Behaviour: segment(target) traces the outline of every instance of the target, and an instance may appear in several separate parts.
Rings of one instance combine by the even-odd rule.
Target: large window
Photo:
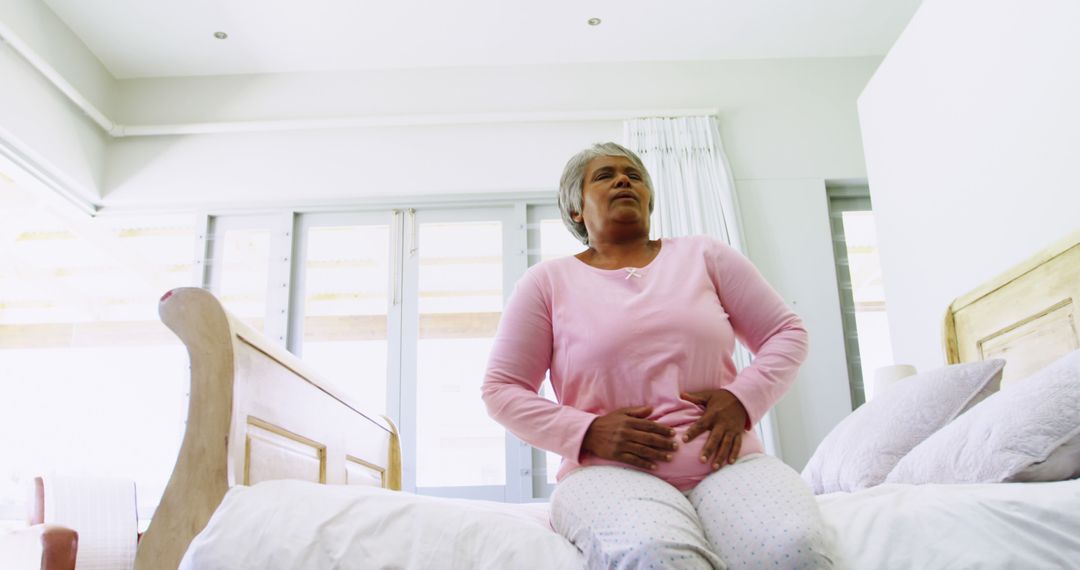
[[[391,417],[402,430],[405,488],[420,493],[511,501],[533,500],[549,496],[559,458],[520,442],[488,417],[480,397],[480,385],[504,303],[528,265],[583,249],[568,233],[551,202],[503,199],[493,203],[419,204],[414,208],[372,209],[327,213],[288,210],[270,214],[87,216],[52,210],[6,182],[0,189],[5,207],[0,214],[0,361],[3,395],[0,399],[0,448],[10,460],[0,466],[0,520],[21,518],[26,488],[33,475],[51,474],[130,477],[136,481],[141,521],[149,521],[173,466],[186,414],[189,362],[182,344],[157,319],[157,299],[176,286],[202,286],[212,290],[235,316],[297,354],[364,410]],[[547,384],[543,395],[555,398]]]
[[[871,378],[877,368],[893,364],[893,360],[880,261],[877,246],[876,230],[868,190],[865,186],[844,186],[829,189],[830,220],[831,224],[847,357],[852,403],[853,408],[865,403],[865,381]]]
[[[479,396],[481,383],[503,304],[503,224],[498,220],[448,221],[445,215],[428,222],[419,222],[416,231],[418,254],[417,290],[418,330],[416,349],[416,425],[417,487],[503,486],[506,481],[505,430],[487,416]]]
[[[488,417],[480,397],[480,386],[504,302],[529,264],[551,257],[575,253],[582,248],[565,230],[553,206],[522,201],[498,207],[478,204],[469,207],[429,205],[403,209],[324,213],[290,212],[268,216],[223,215],[211,217],[204,283],[248,323],[285,344],[366,411],[390,416],[402,430],[405,488],[426,494],[520,501],[548,496],[558,459],[521,443]],[[276,315],[288,315],[287,322],[275,326]],[[546,385],[544,395],[554,397]]]
[[[167,289],[194,284],[197,223],[195,216],[106,216],[92,219],[48,206],[0,177],[0,313],[0,470],[0,519],[17,519],[25,516],[22,504],[33,476],[55,474],[126,477],[136,480],[139,515],[146,522],[160,498],[179,449],[186,409],[188,357],[181,343],[157,319],[157,300]]]
[[[393,303],[390,295],[391,277],[392,216],[388,213],[314,214],[300,216],[295,250],[298,256],[293,295],[293,321],[290,331],[290,349],[322,373],[349,397],[365,404],[370,411],[380,414],[387,413],[387,387],[389,378],[389,319]]]
[[[278,215],[244,216],[214,216],[206,220],[205,242],[201,250],[205,254],[204,272],[201,277],[202,285],[214,292],[228,310],[248,325],[280,343],[285,344],[288,318],[285,308],[290,290],[291,266],[289,253],[292,242],[292,213],[283,213]]]

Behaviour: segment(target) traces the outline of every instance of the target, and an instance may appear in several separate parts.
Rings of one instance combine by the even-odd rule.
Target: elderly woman
[[[635,153],[610,142],[579,152],[565,165],[558,201],[566,227],[589,248],[584,253],[534,265],[518,283],[501,320],[483,386],[483,397],[490,415],[524,441],[563,456],[552,504],[552,525],[583,552],[592,568],[814,568],[831,566],[823,524],[813,496],[794,470],[766,454],[752,428],[787,390],[807,352],[807,334],[801,322],[747,260],[725,244],[705,237],[648,239],[653,197],[650,176]],[[732,356],[737,338],[756,355],[752,365],[737,373]],[[537,394],[548,370],[558,403]]]

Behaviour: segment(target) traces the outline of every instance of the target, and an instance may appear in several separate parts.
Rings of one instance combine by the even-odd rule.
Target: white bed
[[[333,568],[502,569],[506,568],[555,569],[585,568],[578,550],[548,528],[546,503],[524,505],[396,496],[387,490],[353,488],[330,489],[303,482],[283,481],[232,490],[206,529],[193,543],[183,569],[264,568],[268,569]],[[842,567],[887,569],[896,568],[1068,568],[1080,565],[1080,480],[1052,483],[967,485],[884,485],[856,493],[837,493],[819,496],[819,504],[832,531]]]
[[[207,291],[181,288],[166,295],[159,306],[163,320],[187,344],[192,360],[192,383],[188,425],[179,457],[161,504],[139,546],[136,569],[176,568],[185,552],[184,568],[571,568],[583,565],[575,548],[548,528],[544,505],[518,505],[434,499],[401,494],[398,436],[389,420],[362,413],[363,405],[338,395],[298,360],[230,316]],[[845,566],[856,568],[925,568],[1080,567],[1080,481],[1035,484],[880,486],[857,493],[818,497]],[[1072,301],[1080,297],[1080,236],[1073,236],[952,303],[945,318],[945,344],[950,363],[1004,355],[1018,364],[1005,372],[1016,378],[1079,346],[1080,317]]]

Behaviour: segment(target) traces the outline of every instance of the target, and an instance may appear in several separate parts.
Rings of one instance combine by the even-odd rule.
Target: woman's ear
[[[577,223],[583,223],[583,218],[580,214],[576,212],[572,212],[570,216],[571,220]]]

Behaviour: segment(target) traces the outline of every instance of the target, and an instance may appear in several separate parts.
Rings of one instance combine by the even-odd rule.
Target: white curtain
[[[651,237],[656,238],[692,235],[707,235],[721,240],[745,254],[733,177],[721,141],[718,123],[715,116],[631,119],[624,122],[624,144],[640,156],[652,179],[654,195],[654,210],[651,220]],[[767,453],[781,457],[781,453],[774,415],[770,412],[758,425],[758,431]],[[750,363],[750,353],[739,343],[734,354],[735,364],[741,369]]]
[[[652,178],[655,195],[655,208],[652,218],[652,237],[674,237],[688,235],[710,235],[743,252],[734,183],[722,144],[717,121],[714,116],[630,119],[624,123],[624,137],[627,146],[641,157]]]

